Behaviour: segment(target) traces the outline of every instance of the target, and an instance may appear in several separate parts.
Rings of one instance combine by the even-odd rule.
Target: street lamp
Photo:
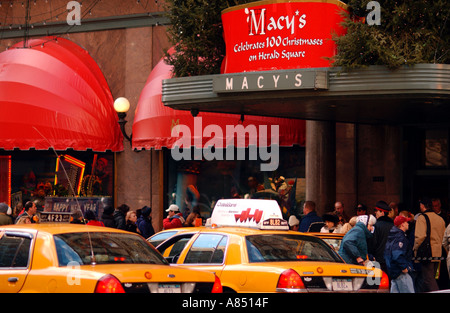
[[[125,120],[126,114],[127,113],[130,107],[130,105],[129,100],[123,97],[118,97],[114,102],[114,108],[117,113],[119,118],[118,122],[120,126],[121,131],[124,137],[131,143],[131,139],[132,135],[128,136],[126,133],[125,128],[125,124],[128,122]]]

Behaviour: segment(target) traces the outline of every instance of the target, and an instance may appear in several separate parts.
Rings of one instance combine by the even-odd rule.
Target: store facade
[[[393,71],[378,66],[351,72],[331,67],[327,58],[335,52],[323,32],[334,21],[334,27],[340,18],[335,12],[346,8],[338,1],[319,2],[291,1],[292,10],[281,9],[276,17],[268,7],[242,8],[243,24],[250,20],[252,29],[239,23],[225,35],[238,34],[240,29],[252,30],[255,37],[262,38],[254,43],[241,38],[231,45],[222,74],[184,78],[171,78],[163,71],[154,95],[146,94],[152,72],[160,62],[164,49],[170,48],[165,25],[169,23],[162,14],[164,8],[160,2],[102,1],[93,6],[83,2],[81,25],[68,25],[65,19],[67,15],[66,1],[53,0],[54,7],[39,1],[31,7],[31,19],[28,34],[32,39],[52,34],[68,39],[85,50],[98,65],[111,93],[111,102],[119,97],[127,97],[132,105],[127,113],[125,131],[132,136],[132,143],[122,138],[114,141],[123,144],[123,149],[76,148],[70,143],[55,149],[59,156],[69,156],[68,166],[79,167],[84,163],[85,176],[92,174],[92,165],[102,160],[109,172],[109,184],[101,187],[117,206],[125,202],[134,210],[151,205],[154,228],[160,231],[168,204],[174,202],[184,207],[189,185],[194,186],[206,215],[214,201],[222,197],[243,196],[252,191],[247,178],[256,176],[265,189],[271,186],[270,181],[283,176],[290,189],[295,185],[295,202],[307,199],[316,201],[320,212],[331,210],[335,200],[343,201],[350,212],[355,204],[361,201],[370,207],[378,200],[402,202],[410,209],[415,209],[416,198],[434,192],[448,204],[450,189],[448,160],[449,65],[425,64]],[[226,156],[226,143],[209,150],[215,157],[195,161],[196,151],[191,151],[191,161],[173,158],[171,146],[178,137],[172,137],[172,130],[195,122],[192,113],[198,117],[214,113],[231,116],[232,122],[219,123],[213,118],[210,123],[220,125],[268,125],[284,125],[278,119],[288,119],[293,125],[278,129],[289,137],[279,148],[279,166],[276,171],[261,171],[261,165],[268,163],[268,159],[250,159],[250,147],[243,147],[243,158],[238,161],[236,150],[234,160],[220,160],[218,156]],[[41,148],[31,145],[24,148],[16,147],[0,148],[0,196],[11,203],[15,193],[25,189],[33,171],[37,184],[28,190],[39,190],[38,182],[55,181],[57,157],[49,145]],[[0,51],[5,51],[23,40],[25,28],[21,21],[9,17],[25,16],[21,2],[14,0],[0,8],[0,12],[6,21],[1,26]],[[149,113],[155,117],[141,122],[138,112],[145,107],[177,110],[175,115]],[[195,126],[189,126],[191,132],[191,145],[195,145]],[[266,5],[284,5],[282,1],[262,1]],[[1,144],[16,136],[15,132],[0,140]],[[144,102],[154,96],[157,106]],[[239,10],[231,8],[225,13],[238,14]],[[271,123],[262,121],[260,117],[272,119]],[[157,129],[164,133],[144,133]],[[21,113],[16,111],[15,115],[20,122]],[[315,21],[320,27],[312,32]],[[263,43],[267,50],[258,51]],[[203,130],[209,125],[204,118]],[[3,124],[9,119],[1,115]],[[162,143],[162,137],[171,141]],[[326,13],[327,19],[317,12]],[[0,75],[5,73],[1,66]]]
[[[446,206],[449,199],[447,153],[448,116],[450,103],[449,64],[421,64],[392,71],[380,66],[373,66],[348,72],[304,58],[314,56],[321,62],[331,56],[325,50],[315,54],[307,49],[317,48],[317,43],[328,42],[320,32],[315,36],[314,23],[323,24],[323,15],[316,15],[312,7],[331,4],[336,10],[328,11],[326,20],[332,20],[337,8],[345,10],[345,5],[337,1],[322,3],[303,1],[294,2],[264,1],[235,7],[222,12],[227,49],[225,69],[222,74],[205,76],[168,79],[163,82],[163,103],[170,108],[195,112],[218,112],[306,119],[305,177],[306,181],[306,199],[316,201],[320,213],[333,210],[334,201],[343,201],[349,214],[353,214],[357,203],[364,203],[370,208],[379,200],[403,203],[408,210],[417,211],[417,201],[421,196],[438,197]],[[299,18],[291,20],[299,27],[294,31],[283,23],[290,20],[290,16],[283,12],[290,12]],[[227,35],[226,14],[234,13],[232,30]],[[289,51],[294,47],[303,54]],[[284,63],[287,56],[291,56],[290,62]],[[336,25],[328,29],[329,35]],[[276,5],[277,10],[270,11]]]
[[[27,201],[35,201],[39,211],[56,210],[56,202],[65,202],[74,197],[83,197],[92,204],[98,215],[105,204],[113,205],[114,153],[123,150],[122,137],[117,122],[117,115],[110,105],[112,97],[107,84],[96,63],[83,49],[71,41],[63,38],[49,36],[18,43],[0,54],[0,62],[2,69],[0,80],[0,88],[2,111],[0,137],[2,172],[1,178],[2,194],[0,201],[20,210]],[[72,211],[76,209],[64,208],[64,211]]]

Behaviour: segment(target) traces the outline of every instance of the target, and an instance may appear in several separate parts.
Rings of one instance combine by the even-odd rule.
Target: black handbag
[[[425,217],[427,226],[426,237],[417,250],[416,257],[414,258],[416,261],[425,262],[430,262],[432,259],[432,252],[430,238],[431,231],[431,227],[429,217],[425,214],[421,214]]]

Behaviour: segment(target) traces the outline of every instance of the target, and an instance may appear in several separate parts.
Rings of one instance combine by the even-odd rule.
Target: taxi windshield
[[[309,236],[282,234],[269,234],[265,235],[252,235],[246,237],[246,241],[249,260],[251,262],[269,262],[292,261],[312,261],[335,262],[343,262],[335,252],[324,242],[321,239]]]
[[[142,238],[136,235],[119,233],[89,232],[91,233],[82,232],[84,233],[71,233],[55,235],[54,237],[56,249],[60,266],[66,266],[73,262],[86,265],[92,263],[92,250],[95,257],[95,264],[122,264],[126,263],[141,264],[168,264],[166,260],[148,243]]]

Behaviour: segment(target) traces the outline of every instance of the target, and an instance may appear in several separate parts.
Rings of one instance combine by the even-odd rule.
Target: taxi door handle
[[[8,280],[8,282],[13,283],[15,283],[19,281],[19,278],[17,277],[9,277]]]

